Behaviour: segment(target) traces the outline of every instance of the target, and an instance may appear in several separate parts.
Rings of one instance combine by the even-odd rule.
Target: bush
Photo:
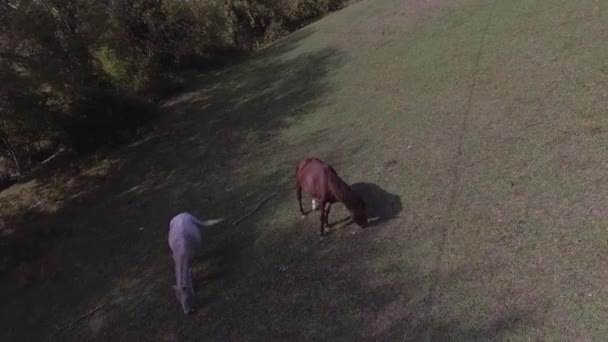
[[[46,146],[56,146],[56,142],[66,142],[83,151],[90,151],[102,144],[125,140],[133,136],[136,128],[154,115],[153,104],[141,99],[150,97],[151,92],[163,94],[179,90],[176,73],[184,68],[220,68],[229,56],[236,57],[265,45],[345,4],[344,0],[110,0],[69,0],[21,1],[0,1],[0,82],[5,86],[0,89],[0,155],[9,158],[17,170],[27,169],[40,155],[40,143],[44,141]]]

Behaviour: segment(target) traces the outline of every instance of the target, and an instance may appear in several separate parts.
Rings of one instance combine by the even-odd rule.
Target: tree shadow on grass
[[[328,48],[285,61],[277,58],[296,47],[300,41],[310,35],[310,30],[302,30],[288,40],[280,41],[272,48],[259,53],[259,57],[214,74],[204,74],[190,92],[165,104],[166,113],[156,124],[156,128],[142,139],[118,150],[107,151],[91,157],[78,159],[74,154],[65,154],[26,177],[11,191],[1,192],[2,220],[9,229],[0,234],[0,240],[12,238],[12,232],[26,226],[36,230],[38,226],[46,226],[64,213],[92,200],[98,204],[117,203],[136,204],[145,193],[168,190],[174,207],[191,206],[202,201],[199,196],[196,201],[183,195],[193,189],[192,178],[198,178],[195,186],[212,183],[206,186],[209,198],[215,196],[213,189],[223,190],[228,177],[220,184],[209,182],[208,178],[234,171],[244,154],[269,150],[265,144],[271,137],[289,124],[286,119],[304,114],[314,107],[326,90],[325,75],[340,65],[341,52]],[[27,192],[30,198],[22,198],[22,192]]]
[[[36,230],[51,224],[70,225],[73,236],[68,239],[58,239],[41,251],[34,242],[22,255],[36,255],[26,262],[18,255],[11,255],[10,262],[2,274],[2,315],[11,319],[5,322],[13,327],[2,332],[10,339],[38,340],[53,333],[55,327],[93,306],[102,298],[116,292],[128,292],[139,286],[145,291],[157,293],[160,301],[164,301],[163,291],[173,278],[166,246],[166,226],[173,215],[188,209],[202,218],[223,216],[230,218],[240,215],[244,204],[255,202],[261,194],[285,191],[286,169],[292,170],[291,161],[272,158],[272,154],[282,148],[277,136],[282,130],[306,115],[322,102],[329,89],[326,77],[341,66],[342,52],[329,46],[291,57],[286,55],[311,33],[306,28],[258,54],[248,61],[225,70],[201,76],[189,92],[166,103],[164,113],[146,137],[127,146],[76,161],[60,172],[42,170],[9,191],[3,192],[0,201],[8,203],[23,199],[23,205],[3,214],[3,220],[15,223],[15,231]],[[252,233],[226,226],[224,230],[209,231],[208,238],[212,241],[227,241],[217,255],[217,279],[231,279],[233,264],[239,264],[241,250],[251,248],[254,238]],[[116,314],[107,322],[118,322],[142,304],[135,298],[114,294],[108,305]],[[39,275],[29,288],[23,288],[16,279],[21,278],[20,263]],[[51,272],[38,272],[49,259]],[[15,243],[8,235],[1,235],[0,242]],[[97,164],[108,164],[104,172],[95,172]],[[38,197],[48,205],[37,206],[33,197]],[[101,339],[107,332],[103,326],[98,334]],[[157,304],[155,295],[149,300]],[[24,193],[33,195],[24,199]]]

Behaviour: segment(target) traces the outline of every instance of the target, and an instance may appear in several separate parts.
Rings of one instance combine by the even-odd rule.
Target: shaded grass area
[[[15,308],[11,330],[26,339],[37,339],[50,334],[57,323],[101,300],[111,302],[105,308],[113,314],[99,328],[104,334],[127,333],[130,329],[118,331],[108,329],[142,306],[167,306],[166,315],[172,312],[174,297],[170,292],[171,266],[165,240],[166,224],[171,216],[183,210],[189,210],[203,217],[213,214],[229,217],[238,215],[248,203],[264,192],[278,190],[284,193],[288,190],[284,185],[291,173],[293,160],[267,164],[269,150],[274,146],[267,143],[285,125],[284,120],[291,115],[304,115],[307,108],[315,106],[325,87],[323,79],[330,70],[339,66],[341,53],[335,49],[323,49],[286,61],[271,58],[288,50],[310,32],[302,31],[289,41],[276,44],[272,51],[267,51],[256,59],[218,75],[209,75],[199,81],[203,86],[167,104],[173,115],[164,117],[158,124],[160,128],[142,141],[107,155],[66,168],[63,181],[46,183],[50,176],[42,175],[4,194],[5,204],[12,204],[26,192],[43,198],[49,203],[41,203],[39,213],[21,220],[35,227],[55,223],[71,226],[73,238],[61,241],[44,259],[53,260],[54,274],[47,275],[36,265],[27,265],[38,278],[35,286],[28,289],[7,288],[4,308]],[[220,245],[207,260],[223,274],[232,267],[241,249],[251,248],[255,231],[252,227],[242,232],[218,231],[209,233],[209,239]],[[140,315],[141,321],[128,320],[142,328],[154,323]],[[15,208],[16,216],[29,209],[24,202],[23,208]],[[250,172],[266,165],[268,172]],[[43,309],[34,303],[45,301],[49,305]],[[106,169],[95,172],[99,165],[106,165]],[[36,199],[25,198],[25,202],[36,203]],[[252,183],[258,185],[255,192],[249,187]],[[35,325],[42,325],[41,329],[27,329]],[[155,291],[169,296],[154,296]],[[156,336],[157,331],[150,331],[148,336]],[[11,282],[6,282],[8,288],[16,285]],[[14,293],[22,293],[23,297],[14,297]]]
[[[608,28],[602,17],[603,4],[591,2],[380,1],[360,2],[282,40],[248,60],[225,71],[200,77],[190,90],[166,103],[164,115],[153,133],[133,145],[65,170],[51,182],[42,174],[1,194],[5,204],[23,200],[23,211],[38,201],[39,214],[24,220],[30,226],[70,225],[73,237],[60,237],[31,269],[45,269],[27,289],[18,288],[20,271],[7,272],[2,283],[3,339],[112,340],[152,339],[174,341],[203,340],[332,339],[359,340],[450,340],[600,338],[605,335],[606,219],[605,163],[606,123],[605,48],[595,43]],[[293,169],[296,161],[310,154],[325,159],[368,200],[376,221],[368,230],[336,223],[332,236],[320,242],[317,235],[318,212],[300,220],[293,188]],[[179,211],[190,210],[203,218],[239,217],[273,191],[278,195],[239,227],[219,226],[207,232],[205,247],[196,268],[203,310],[191,318],[182,317],[171,290],[172,268],[166,244],[166,222]],[[106,301],[104,309],[58,336],[51,336],[54,327]],[[339,205],[332,213],[332,222],[348,216]]]

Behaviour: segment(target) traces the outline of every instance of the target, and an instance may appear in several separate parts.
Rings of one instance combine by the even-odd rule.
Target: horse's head
[[[351,212],[352,220],[358,225],[362,227],[366,226],[368,222],[368,220],[366,206],[365,202],[360,198],[358,198],[355,206],[352,210]]]
[[[187,287],[183,287],[173,286],[178,300],[181,304],[184,314],[188,315],[194,312],[195,307],[194,302],[193,294],[191,290]]]

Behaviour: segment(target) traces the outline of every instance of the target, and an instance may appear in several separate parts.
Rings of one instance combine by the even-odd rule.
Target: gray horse
[[[178,300],[181,304],[184,314],[188,315],[193,312],[196,306],[194,302],[194,290],[192,280],[192,261],[199,251],[201,246],[201,228],[211,226],[223,221],[223,219],[210,220],[202,222],[192,215],[188,213],[180,213],[171,220],[169,225],[168,242],[172,252],[173,261],[175,265],[176,285],[173,286]]]

